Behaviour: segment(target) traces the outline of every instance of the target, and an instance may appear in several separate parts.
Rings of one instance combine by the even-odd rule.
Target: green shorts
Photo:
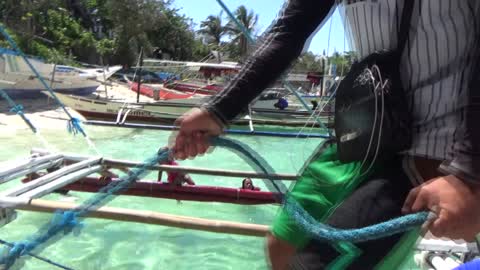
[[[306,168],[296,183],[293,189],[288,195],[292,197],[313,217],[319,221],[324,221],[333,211],[337,205],[339,205],[366,176],[358,177],[359,173],[360,162],[349,163],[345,164],[338,161],[336,144],[326,143],[316,156]],[[273,235],[278,238],[288,242],[298,248],[302,247],[308,243],[311,237],[295,224],[282,207],[275,219],[271,230]]]

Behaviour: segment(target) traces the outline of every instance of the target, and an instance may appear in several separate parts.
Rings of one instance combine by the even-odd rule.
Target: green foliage
[[[200,25],[201,29],[197,32],[200,34],[205,38],[205,42],[208,44],[213,44],[219,46],[221,42],[221,38],[226,34],[226,27],[222,24],[222,20],[221,13],[220,14],[216,16],[212,15],[208,16],[206,20],[202,21]]]
[[[308,72],[317,72],[324,73],[326,70],[326,65],[335,64],[337,68],[337,74],[339,75],[343,74],[344,75],[348,72],[356,56],[354,52],[345,52],[341,54],[337,52],[333,53],[332,56],[328,57],[321,55],[316,55],[311,52],[306,52],[301,55],[294,64],[292,68],[293,72],[299,73]]]
[[[72,0],[68,1],[56,0],[2,0],[0,4],[0,19],[14,34],[22,50],[29,54],[38,56],[47,60],[59,63],[72,63],[74,60],[84,62],[99,64],[132,64],[136,62],[140,48],[144,48],[147,58],[155,47],[167,53],[174,59],[183,60],[200,59],[209,53],[208,48],[195,36],[190,19],[178,13],[176,9],[172,8],[172,0]],[[0,37],[0,46],[9,47],[5,43]]]
[[[308,52],[304,53],[298,58],[293,67],[292,70],[297,73],[310,72],[319,72],[323,73],[326,62],[326,58],[319,55],[316,55],[311,52]]]
[[[247,39],[241,30],[233,20],[229,20],[228,24],[225,27],[227,32],[230,36],[232,40],[231,41],[234,45],[234,47],[231,47],[231,51],[232,55],[238,55],[240,59],[246,57],[249,48],[249,44]],[[253,12],[253,10],[248,11],[244,5],[240,5],[234,12],[235,17],[253,37],[258,20],[258,15]],[[235,48],[239,51],[232,51],[236,49]]]

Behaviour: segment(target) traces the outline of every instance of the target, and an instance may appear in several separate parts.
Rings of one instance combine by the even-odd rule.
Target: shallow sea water
[[[75,269],[201,269],[213,270],[218,269],[267,269],[264,252],[264,242],[262,238],[221,234],[134,223],[91,219],[86,219],[84,228],[79,236],[67,235],[49,245],[37,254]],[[274,205],[260,206],[246,206],[218,203],[183,202],[179,203],[174,200],[125,196],[119,196],[107,204],[111,206],[154,211],[181,215],[269,225],[273,219],[278,207]],[[87,126],[86,130],[101,154],[106,157],[142,161],[156,152],[158,148],[167,144],[170,132],[146,130],[97,127]],[[296,173],[322,140],[312,139],[230,136],[250,145],[270,163],[278,173]],[[39,140],[26,130],[10,130],[0,133],[0,162],[28,156],[32,147],[41,147]],[[0,239],[11,241],[21,240],[35,232],[38,227],[49,221],[52,215],[19,211],[17,219],[0,229]],[[183,161],[180,165],[241,170],[251,170],[249,166],[234,154],[226,150],[217,148],[213,153],[196,159]],[[81,136],[72,136],[62,129],[41,131],[43,135],[49,143],[60,151],[82,154],[94,154]],[[242,179],[211,176],[192,175],[197,184],[240,187]],[[55,269],[55,267],[32,258],[25,257],[18,266],[28,270]],[[45,199],[62,200],[74,200],[78,203],[93,195],[89,193],[72,192],[66,197],[55,194],[46,196]],[[255,184],[267,189],[260,180],[254,180]],[[1,191],[16,183],[9,183],[0,187]],[[149,178],[154,180],[155,174],[151,174]]]

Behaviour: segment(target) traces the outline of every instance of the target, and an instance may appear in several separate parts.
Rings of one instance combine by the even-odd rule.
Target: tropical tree
[[[20,0],[0,0],[0,21],[5,26],[24,52],[58,63],[73,64],[72,60],[90,63],[102,64],[134,64],[141,46],[148,55],[156,48],[169,53],[173,59],[183,60],[200,59],[208,53],[208,49],[196,36],[191,19],[179,13],[173,5],[173,0]],[[0,46],[9,46],[0,36]]]
[[[200,29],[198,33],[205,37],[205,40],[207,44],[212,44],[218,47],[219,46],[221,42],[221,38],[226,34],[226,30],[227,30],[223,24],[222,25],[222,20],[221,13],[218,15],[212,15],[208,16],[206,20],[202,21],[200,25]]]
[[[293,73],[294,72],[300,73],[309,72],[318,72],[323,73],[325,64],[325,58],[319,55],[315,55],[315,54],[309,51],[304,53],[296,60],[296,61],[292,68]]]
[[[239,53],[241,57],[245,57],[247,55],[248,47],[248,41],[241,29],[237,25],[233,20],[230,20],[226,26],[227,32],[232,38],[231,42],[237,45]],[[240,23],[250,34],[250,35],[254,36],[255,28],[258,21],[258,15],[253,12],[253,10],[248,11],[244,5],[240,5],[235,11],[234,14],[236,18]]]

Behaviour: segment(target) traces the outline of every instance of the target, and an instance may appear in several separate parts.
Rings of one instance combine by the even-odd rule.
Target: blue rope
[[[384,222],[377,224],[357,229],[337,229],[324,224],[317,221],[300,206],[293,198],[289,197],[283,207],[302,229],[318,240],[326,242],[334,242],[345,241],[353,243],[369,241],[387,237],[413,229],[423,224],[428,218],[429,212],[420,212],[407,215]]]
[[[80,121],[76,120],[68,111],[63,103],[60,101],[51,88],[45,81],[35,68],[31,63],[24,53],[23,53],[15,42],[6,31],[0,23],[0,32],[5,38],[10,45],[24,60],[41,83],[48,91],[54,99],[61,107],[70,119],[70,121],[68,124],[68,128],[69,132],[74,134],[81,133],[86,138],[86,134],[80,125]]]
[[[0,96],[2,96],[7,102],[11,108],[10,111],[11,112],[15,113],[20,116],[23,120],[29,127],[33,132],[33,133],[37,133],[37,129],[36,128],[32,123],[25,115],[23,109],[24,109],[22,105],[18,104],[15,103],[3,89],[0,89]]]
[[[40,247],[56,236],[61,234],[65,235],[71,233],[77,235],[81,232],[81,228],[84,226],[80,219],[90,212],[100,207],[113,199],[114,195],[128,188],[129,186],[148,172],[148,168],[161,162],[166,161],[170,153],[168,149],[162,147],[155,156],[147,160],[139,166],[134,168],[126,175],[120,178],[120,181],[112,182],[98,191],[99,192],[73,210],[56,212],[50,222],[46,224],[27,240],[13,243],[12,248],[1,254],[5,254],[0,260],[0,264],[6,269],[10,268],[15,262],[19,258],[24,255],[29,253],[33,250]]]
[[[33,249],[37,248],[60,233],[67,234],[71,232],[75,235],[79,234],[83,224],[79,219],[112,199],[114,195],[126,189],[133,183],[148,172],[148,168],[166,160],[170,154],[170,150],[162,148],[151,158],[132,170],[118,181],[112,182],[103,188],[96,194],[72,211],[56,212],[50,223],[45,225],[29,240],[13,243],[13,247],[5,253],[6,255],[1,258],[0,264],[5,265],[5,269],[11,267],[20,256],[30,253]],[[364,228],[348,230],[337,229],[318,222],[311,216],[291,197],[285,198],[286,187],[280,180],[277,184],[271,177],[267,177],[270,183],[269,189],[281,193],[278,199],[298,225],[313,237],[322,241],[335,242],[341,241],[354,242],[367,241],[388,236],[409,230],[424,223],[427,219],[428,213],[424,212],[409,215]],[[251,148],[244,144],[234,140],[222,138],[213,138],[212,145],[228,148],[237,153],[247,161],[252,167],[260,170],[268,175],[273,174],[273,168],[259,155]]]
[[[58,263],[51,260],[37,255],[32,253],[28,253],[25,255],[28,255],[39,260],[57,267],[66,270],[74,270],[71,268]],[[14,244],[8,242],[0,239],[0,243],[4,245],[8,246],[12,248],[14,247]]]
[[[301,228],[313,237],[321,241],[334,242],[342,241],[353,242],[363,242],[386,237],[407,231],[421,225],[427,220],[429,212],[420,212],[404,216],[374,225],[358,229],[351,229],[343,230],[334,228],[321,223],[317,221],[306,211],[302,208],[300,204],[291,197],[281,198],[284,208]],[[234,140],[222,138],[216,138],[213,142],[214,145],[228,148],[241,154],[250,161],[250,165],[257,168],[267,175],[272,175],[274,172],[273,168],[257,153],[252,149],[244,144]],[[285,189],[276,184],[274,180],[270,178],[269,179],[276,192],[284,194]],[[279,182],[281,186],[284,183]]]

